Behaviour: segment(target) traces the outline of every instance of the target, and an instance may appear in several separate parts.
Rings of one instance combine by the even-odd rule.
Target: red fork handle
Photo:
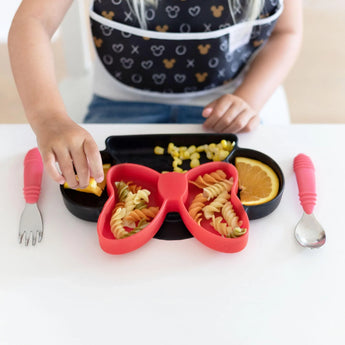
[[[26,202],[32,204],[38,201],[41,189],[41,185],[43,170],[43,164],[41,156],[38,148],[34,148],[29,150],[24,159],[24,186],[23,191]]]
[[[293,166],[297,181],[299,192],[299,196],[300,202],[306,214],[312,214],[317,199],[315,179],[315,169],[310,157],[304,154],[298,154],[294,159]]]

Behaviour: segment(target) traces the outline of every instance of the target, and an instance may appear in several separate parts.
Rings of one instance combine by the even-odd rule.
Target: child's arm
[[[60,0],[56,1],[44,0],[23,0],[12,22],[8,39],[9,52],[13,73],[19,94],[22,101],[27,118],[36,135],[38,144],[46,170],[53,179],[60,183],[67,181],[70,186],[83,188],[88,185],[90,173],[99,181],[103,179],[103,172],[100,154],[96,144],[88,132],[71,120],[67,113],[62,99],[59,93],[55,74],[54,59],[51,47],[50,40],[71,4],[73,0]],[[73,165],[74,165],[80,180],[76,181]],[[56,162],[60,165],[61,175],[56,166]]]
[[[215,100],[204,108],[203,115],[206,119],[204,125],[207,128],[212,129],[218,132],[233,132],[248,131],[254,129],[259,123],[259,113],[263,106],[275,90],[283,81],[296,59],[301,45],[302,37],[302,0],[289,0],[284,2],[285,6],[283,12],[279,18],[277,23],[271,36],[266,44],[255,58],[248,71],[243,82],[234,93],[225,95]]]

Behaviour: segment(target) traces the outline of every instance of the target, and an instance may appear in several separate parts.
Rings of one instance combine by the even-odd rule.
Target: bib
[[[185,94],[202,94],[208,91],[228,85],[234,81],[257,51],[263,46],[270,36],[275,24],[283,9],[283,0],[267,0],[259,18],[248,22],[240,22],[242,15],[240,8],[234,10],[236,25],[229,11],[227,0],[202,1],[198,0],[179,1],[161,0],[157,7],[147,6],[145,13],[146,29],[141,29],[139,20],[131,10],[128,0],[96,0],[92,3],[90,11],[91,26],[95,47],[98,55],[108,73],[120,83],[141,93],[170,95]]]

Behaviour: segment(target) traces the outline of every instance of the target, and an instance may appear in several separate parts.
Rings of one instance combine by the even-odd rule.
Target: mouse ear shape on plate
[[[108,172],[107,177],[107,189],[109,197],[102,210],[97,223],[97,229],[100,245],[103,250],[110,254],[121,254],[130,252],[142,246],[152,238],[159,229],[163,222],[165,215],[162,207],[163,199],[159,196],[157,185],[160,173],[150,168],[140,165],[129,163],[124,163],[113,166]]]
[[[249,226],[249,221],[246,213],[237,195],[238,191],[238,176],[236,168],[231,164],[224,162],[210,162],[199,166],[190,170],[187,174],[189,184],[188,191],[188,197],[185,203],[185,206],[180,213],[185,225],[193,235],[197,239],[205,245],[215,250],[228,253],[237,252],[243,249],[246,245],[248,240]]]

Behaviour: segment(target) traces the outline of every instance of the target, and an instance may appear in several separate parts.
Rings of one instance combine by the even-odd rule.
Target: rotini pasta
[[[197,177],[195,181],[189,181],[202,190],[202,192],[196,195],[189,206],[188,211],[192,218],[200,225],[203,219],[210,221],[210,225],[222,236],[229,238],[233,238],[241,236],[246,233],[247,229],[241,228],[242,222],[236,214],[230,201],[230,192],[233,185],[233,178],[227,179],[225,172],[221,170],[217,170],[217,171]]]
[[[232,229],[232,233],[234,237],[238,237],[243,235],[245,234],[247,230],[246,228],[236,227]]]
[[[118,208],[124,208],[125,204],[125,202],[123,201],[118,202],[116,203],[114,208],[112,212],[112,214],[114,214]]]
[[[203,195],[209,200],[213,198],[218,196],[219,194],[225,190],[228,192],[231,190],[233,183],[233,179],[231,176],[230,180],[224,179],[226,180],[221,181],[207,187],[203,188]]]
[[[134,203],[137,205],[143,201],[147,203],[149,202],[149,195],[152,193],[149,190],[145,189],[141,189],[132,195],[134,195]]]
[[[116,239],[121,239],[132,235],[138,232],[148,225],[158,212],[160,207],[148,207],[150,191],[142,188],[142,187],[131,182],[117,181],[119,182],[115,182],[117,198],[118,201],[115,205],[110,222],[110,229]],[[126,228],[131,229],[129,232]]]
[[[202,218],[202,210],[207,200],[203,195],[202,193],[198,193],[192,201],[189,207],[188,211],[191,216],[194,220],[196,222],[200,225]]]
[[[236,214],[231,203],[229,201],[225,203],[222,209],[222,215],[226,222],[228,226],[232,228],[233,229],[239,227],[241,227],[242,223],[242,221],[240,221],[238,216]]]
[[[211,185],[224,180],[227,177],[224,171],[223,171],[219,169],[218,170],[209,174],[205,174],[202,176],[198,176],[196,180],[195,181],[191,181],[189,182],[200,188],[204,188]]]
[[[137,185],[130,181],[131,182],[127,182],[128,190],[132,192],[133,193],[137,193],[138,191],[138,190],[142,189],[142,187]]]
[[[235,238],[241,236],[246,233],[247,230],[244,228],[239,227],[241,226],[237,226],[233,228],[232,227],[227,225],[227,223],[223,222],[224,218],[220,216],[219,217],[215,217],[213,216],[211,224],[217,232],[218,232],[223,236],[229,238]]]
[[[127,232],[124,228],[123,223],[123,219],[127,211],[123,208],[118,208],[114,214],[112,216],[110,222],[110,229],[115,238],[118,239],[124,238],[127,234]]]
[[[143,220],[149,221],[153,219],[159,211],[159,207],[147,207],[149,208],[137,209],[136,209],[132,211],[124,217],[124,225],[132,228],[135,227],[136,222]]]
[[[123,181],[118,181],[120,182],[115,182],[115,185],[117,189],[117,193],[118,199],[119,201],[123,201],[125,200],[127,196],[129,191],[128,189],[128,185]]]
[[[204,217],[207,219],[211,219],[215,212],[220,212],[223,206],[227,201],[230,197],[230,196],[227,191],[223,191],[209,204],[204,207],[203,208]]]
[[[126,209],[126,214],[127,214],[133,210],[135,209],[136,205],[135,198],[135,194],[131,193],[133,192],[128,192],[127,196],[125,200],[125,204],[124,208]]]
[[[223,222],[223,218],[221,216],[217,217],[216,218],[213,214],[211,224],[215,230],[225,237],[230,237],[229,234],[229,228],[226,223]]]

